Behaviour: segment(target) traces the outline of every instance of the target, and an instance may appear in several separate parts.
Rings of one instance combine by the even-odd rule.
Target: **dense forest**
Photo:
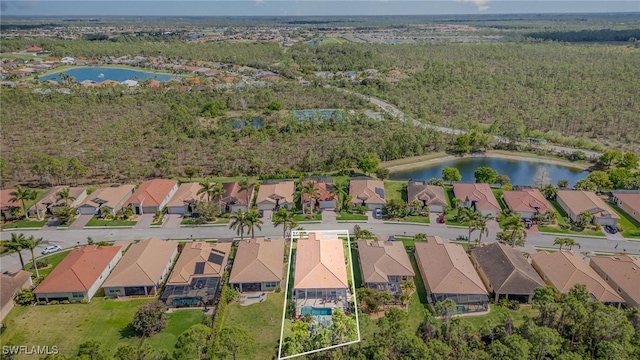
[[[631,42],[635,43],[640,37],[640,29],[630,30],[616,30],[602,29],[600,30],[561,31],[556,31],[538,32],[526,34],[528,37],[546,40],[550,40],[570,42]]]

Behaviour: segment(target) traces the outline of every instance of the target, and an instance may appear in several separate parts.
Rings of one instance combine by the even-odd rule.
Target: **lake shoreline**
[[[66,71],[78,69],[97,68],[128,70],[149,74],[170,75],[178,79],[182,77],[178,74],[175,74],[166,70],[162,69],[156,70],[148,70],[144,68],[136,67],[128,65],[114,64],[110,64],[106,65],[63,65],[42,73],[38,74],[38,78],[58,74]],[[41,82],[48,80],[40,80]]]
[[[421,168],[426,168],[430,165],[436,165],[440,163],[456,159],[471,158],[494,158],[507,160],[524,161],[550,164],[563,166],[580,170],[587,170],[589,165],[582,163],[576,163],[568,161],[543,158],[533,156],[515,155],[508,154],[501,151],[488,151],[483,153],[475,153],[462,156],[448,155],[432,159],[424,160],[418,160],[414,162],[409,162],[404,164],[394,165],[386,167],[390,173],[394,173]]]

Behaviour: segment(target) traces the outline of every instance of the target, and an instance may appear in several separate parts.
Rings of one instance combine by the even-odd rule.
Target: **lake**
[[[587,176],[588,172],[583,170],[555,164],[522,160],[510,160],[497,158],[483,157],[473,157],[450,160],[435,164],[431,164],[426,167],[407,170],[390,174],[390,179],[395,180],[407,180],[411,179],[428,180],[432,178],[441,178],[443,167],[454,167],[460,170],[463,182],[475,182],[474,172],[477,168],[483,166],[488,166],[498,171],[498,173],[509,176],[513,185],[534,185],[534,178],[536,174],[540,169],[545,168],[548,172],[552,184],[556,184],[558,180],[565,179],[569,181],[570,186],[574,186],[575,182]]]
[[[142,80],[153,79],[159,81],[167,81],[176,77],[175,75],[163,73],[157,73],[135,70],[120,68],[96,67],[78,67],[38,77],[40,81],[52,80],[59,81],[59,77],[60,73],[65,73],[73,77],[78,82],[87,80],[99,82],[107,80],[112,80],[120,82],[127,80]]]

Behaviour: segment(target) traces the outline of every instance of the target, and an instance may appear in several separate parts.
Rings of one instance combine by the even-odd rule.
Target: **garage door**
[[[79,214],[84,215],[94,215],[96,211],[97,210],[93,207],[79,207],[78,210]]]
[[[168,213],[171,214],[185,214],[186,210],[185,207],[181,206],[182,207],[169,207],[168,209]]]

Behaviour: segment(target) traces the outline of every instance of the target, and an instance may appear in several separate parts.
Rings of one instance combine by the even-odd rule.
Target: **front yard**
[[[368,217],[367,215],[353,214],[352,214],[345,212],[340,212],[336,219],[338,221],[367,221]]]
[[[10,229],[29,228],[41,228],[45,225],[47,221],[46,219],[38,221],[26,220],[22,219],[24,220],[19,220],[14,222],[2,225],[1,228],[4,230]]]
[[[415,223],[429,224],[430,223],[430,219],[428,216],[410,215],[403,218],[397,218],[392,220],[395,221]]]
[[[312,214],[314,215],[308,214],[295,214],[293,217],[294,220],[299,223],[302,222],[309,222],[322,221],[322,217],[321,214]]]
[[[566,226],[570,224],[567,219],[567,214],[554,199],[549,201],[557,212],[558,214],[557,220],[557,224],[551,225],[538,225],[537,227],[540,232],[553,233],[561,234],[582,235],[605,237],[605,235],[602,231],[598,231],[586,228],[580,232],[574,231],[570,229],[564,229],[559,226],[562,224]]]
[[[46,261],[46,263],[50,265],[45,268],[37,268],[41,276],[46,276],[69,254],[71,250],[65,250],[67,251],[62,251],[54,253],[48,256],[35,259],[37,262],[41,262]],[[30,260],[30,255],[29,258],[25,257],[25,270],[35,273],[32,262]]]
[[[85,226],[90,227],[110,227],[114,226],[119,227],[130,227],[136,225],[137,221],[121,220],[109,220],[103,219],[96,217],[92,217],[89,221]]]

